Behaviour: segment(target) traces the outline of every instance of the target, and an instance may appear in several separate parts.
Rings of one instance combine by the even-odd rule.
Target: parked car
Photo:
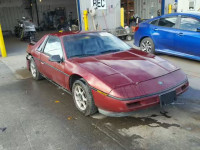
[[[169,14],[157,17],[146,21],[140,24],[139,25],[137,32],[135,34],[135,42],[134,44],[139,47],[143,51],[145,51],[149,53],[161,53],[183,57],[196,60],[200,60],[200,13],[172,13],[174,14]]]
[[[108,115],[123,115],[129,112],[155,105],[160,103],[161,106],[174,102],[176,98],[176,96],[186,91],[188,87],[188,80],[185,74],[181,70],[165,60],[154,55],[134,49],[110,33],[104,32],[93,32],[89,33],[75,32],[68,32],[64,33],[58,33],[45,35],[42,39],[35,44],[30,44],[27,49],[27,66],[35,80],[38,80],[44,77],[53,82],[72,94],[75,105],[84,115],[90,115],[99,110],[99,112]]]

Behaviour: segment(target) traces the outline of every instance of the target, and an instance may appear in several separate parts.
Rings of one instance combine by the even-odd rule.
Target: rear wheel
[[[93,97],[90,89],[88,85],[87,86],[87,82],[86,84],[83,79],[79,79],[81,80],[76,80],[73,85],[72,90],[73,99],[76,107],[77,107],[78,110],[86,116],[91,115],[97,112],[97,108],[94,103]]]
[[[38,70],[34,60],[32,57],[30,60],[30,69],[33,79],[38,80],[42,79],[42,76]]]
[[[145,38],[141,41],[140,45],[140,49],[143,51],[145,51],[145,52],[154,54],[155,52],[155,46],[152,39],[148,37],[146,38]]]
[[[126,38],[127,41],[131,41],[132,40],[132,36],[131,35],[127,35]]]

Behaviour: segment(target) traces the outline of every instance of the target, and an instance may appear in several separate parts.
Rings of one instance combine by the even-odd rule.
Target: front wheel
[[[76,80],[73,85],[72,90],[73,99],[76,107],[77,107],[78,110],[86,116],[91,115],[97,112],[97,108],[94,103],[93,97],[91,91],[89,87],[86,82],[82,79],[78,80]]]
[[[153,40],[151,38],[147,37],[148,38],[144,38],[140,43],[140,48],[142,51],[146,51],[145,52],[154,54],[155,52],[155,46]]]
[[[42,76],[38,70],[34,60],[32,57],[30,60],[30,69],[33,79],[38,80],[42,79]]]

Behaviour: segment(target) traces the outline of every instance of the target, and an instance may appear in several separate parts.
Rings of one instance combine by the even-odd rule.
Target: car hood
[[[109,54],[101,55],[93,57],[79,58],[74,58],[73,61],[86,70],[96,76],[107,84],[108,84],[113,88],[117,86],[127,85],[128,84],[132,83],[134,84],[145,81],[162,76],[171,72],[177,70],[177,68],[166,61],[154,55],[141,52],[137,50],[130,50],[128,51],[120,52]]]

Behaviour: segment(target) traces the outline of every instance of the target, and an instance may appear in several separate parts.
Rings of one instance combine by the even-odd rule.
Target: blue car
[[[145,51],[149,53],[161,53],[183,57],[200,61],[200,13],[172,13],[174,14],[169,14],[157,17],[146,21],[139,24],[139,26],[135,34],[134,40],[135,42],[134,44],[139,47],[143,51]]]

